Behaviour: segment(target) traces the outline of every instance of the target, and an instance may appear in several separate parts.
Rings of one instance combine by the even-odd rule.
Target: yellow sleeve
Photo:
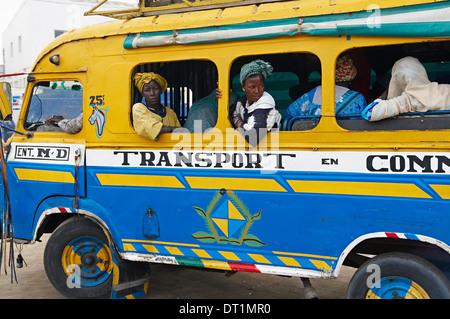
[[[163,124],[166,126],[176,127],[180,127],[181,126],[177,117],[176,113],[171,109],[167,107],[166,108],[166,115],[163,119]]]
[[[133,118],[133,126],[138,135],[155,141],[157,140],[162,128],[163,124],[161,117],[149,111],[144,105],[140,103],[136,103],[132,108]]]

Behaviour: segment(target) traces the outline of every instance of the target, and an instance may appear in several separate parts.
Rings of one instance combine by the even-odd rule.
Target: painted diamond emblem
[[[222,190],[215,193],[211,201],[205,211],[203,208],[195,206],[193,208],[205,222],[206,231],[197,231],[191,236],[203,243],[212,243],[240,245],[244,243],[249,246],[258,247],[266,244],[262,242],[259,238],[254,235],[249,233],[250,229],[255,222],[261,218],[261,209],[258,213],[251,215],[248,209],[232,190]]]
[[[226,200],[212,213],[212,219],[219,228],[224,234],[224,235],[228,237],[234,235],[240,228],[246,224],[246,220],[240,213],[230,200]]]

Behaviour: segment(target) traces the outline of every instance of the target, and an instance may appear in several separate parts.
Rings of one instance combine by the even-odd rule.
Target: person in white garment
[[[446,110],[450,109],[450,84],[440,84],[436,82],[431,82],[423,65],[414,57],[408,56],[397,61],[392,68],[392,74],[388,89],[387,100],[377,99],[366,107],[361,114],[366,120],[372,121],[376,121],[395,116],[401,113],[412,112],[423,112],[435,110]]]

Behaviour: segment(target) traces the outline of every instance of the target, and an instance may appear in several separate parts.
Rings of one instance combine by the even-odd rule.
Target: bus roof
[[[56,47],[68,42],[86,39],[104,38],[110,36],[127,35],[123,48],[130,49],[147,46],[152,46],[226,41],[300,34],[323,35],[332,36],[347,35],[450,37],[450,4],[443,0],[434,1],[428,0],[403,0],[399,1],[379,0],[375,6],[371,0],[302,0],[300,1],[279,1],[267,3],[184,12],[133,18],[105,23],[72,30],[58,37],[47,46],[38,57],[37,61]]]
[[[305,0],[301,1],[285,0],[197,0],[193,1],[181,0],[140,0],[139,7],[132,9],[104,11],[95,11],[109,0],[104,0],[84,14],[86,15],[101,15],[121,19],[127,19],[145,16],[160,15],[171,13],[179,13],[215,9],[225,9],[230,7],[251,6],[258,6],[280,2],[285,2],[280,7],[288,3],[286,9],[292,4],[294,9],[298,8],[302,9],[305,8],[311,9],[311,4],[320,11],[317,15],[360,11],[355,5],[367,2],[365,1],[339,0],[319,1],[321,0],[311,1]],[[394,2],[382,0],[375,4],[380,8],[385,8],[397,6],[403,6],[437,1],[411,1],[399,0]],[[366,8],[374,3],[367,3],[363,4]]]

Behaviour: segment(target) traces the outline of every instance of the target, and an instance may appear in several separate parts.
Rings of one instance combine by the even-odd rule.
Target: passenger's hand
[[[222,97],[222,93],[220,89],[218,88],[216,88],[216,99],[220,99]]]
[[[240,128],[243,124],[244,123],[241,117],[239,116],[241,115],[235,115],[232,120],[234,125],[236,128]]]
[[[64,119],[62,116],[58,115],[56,116],[54,116],[46,120],[45,119],[45,124],[52,126],[57,126],[60,121]]]

